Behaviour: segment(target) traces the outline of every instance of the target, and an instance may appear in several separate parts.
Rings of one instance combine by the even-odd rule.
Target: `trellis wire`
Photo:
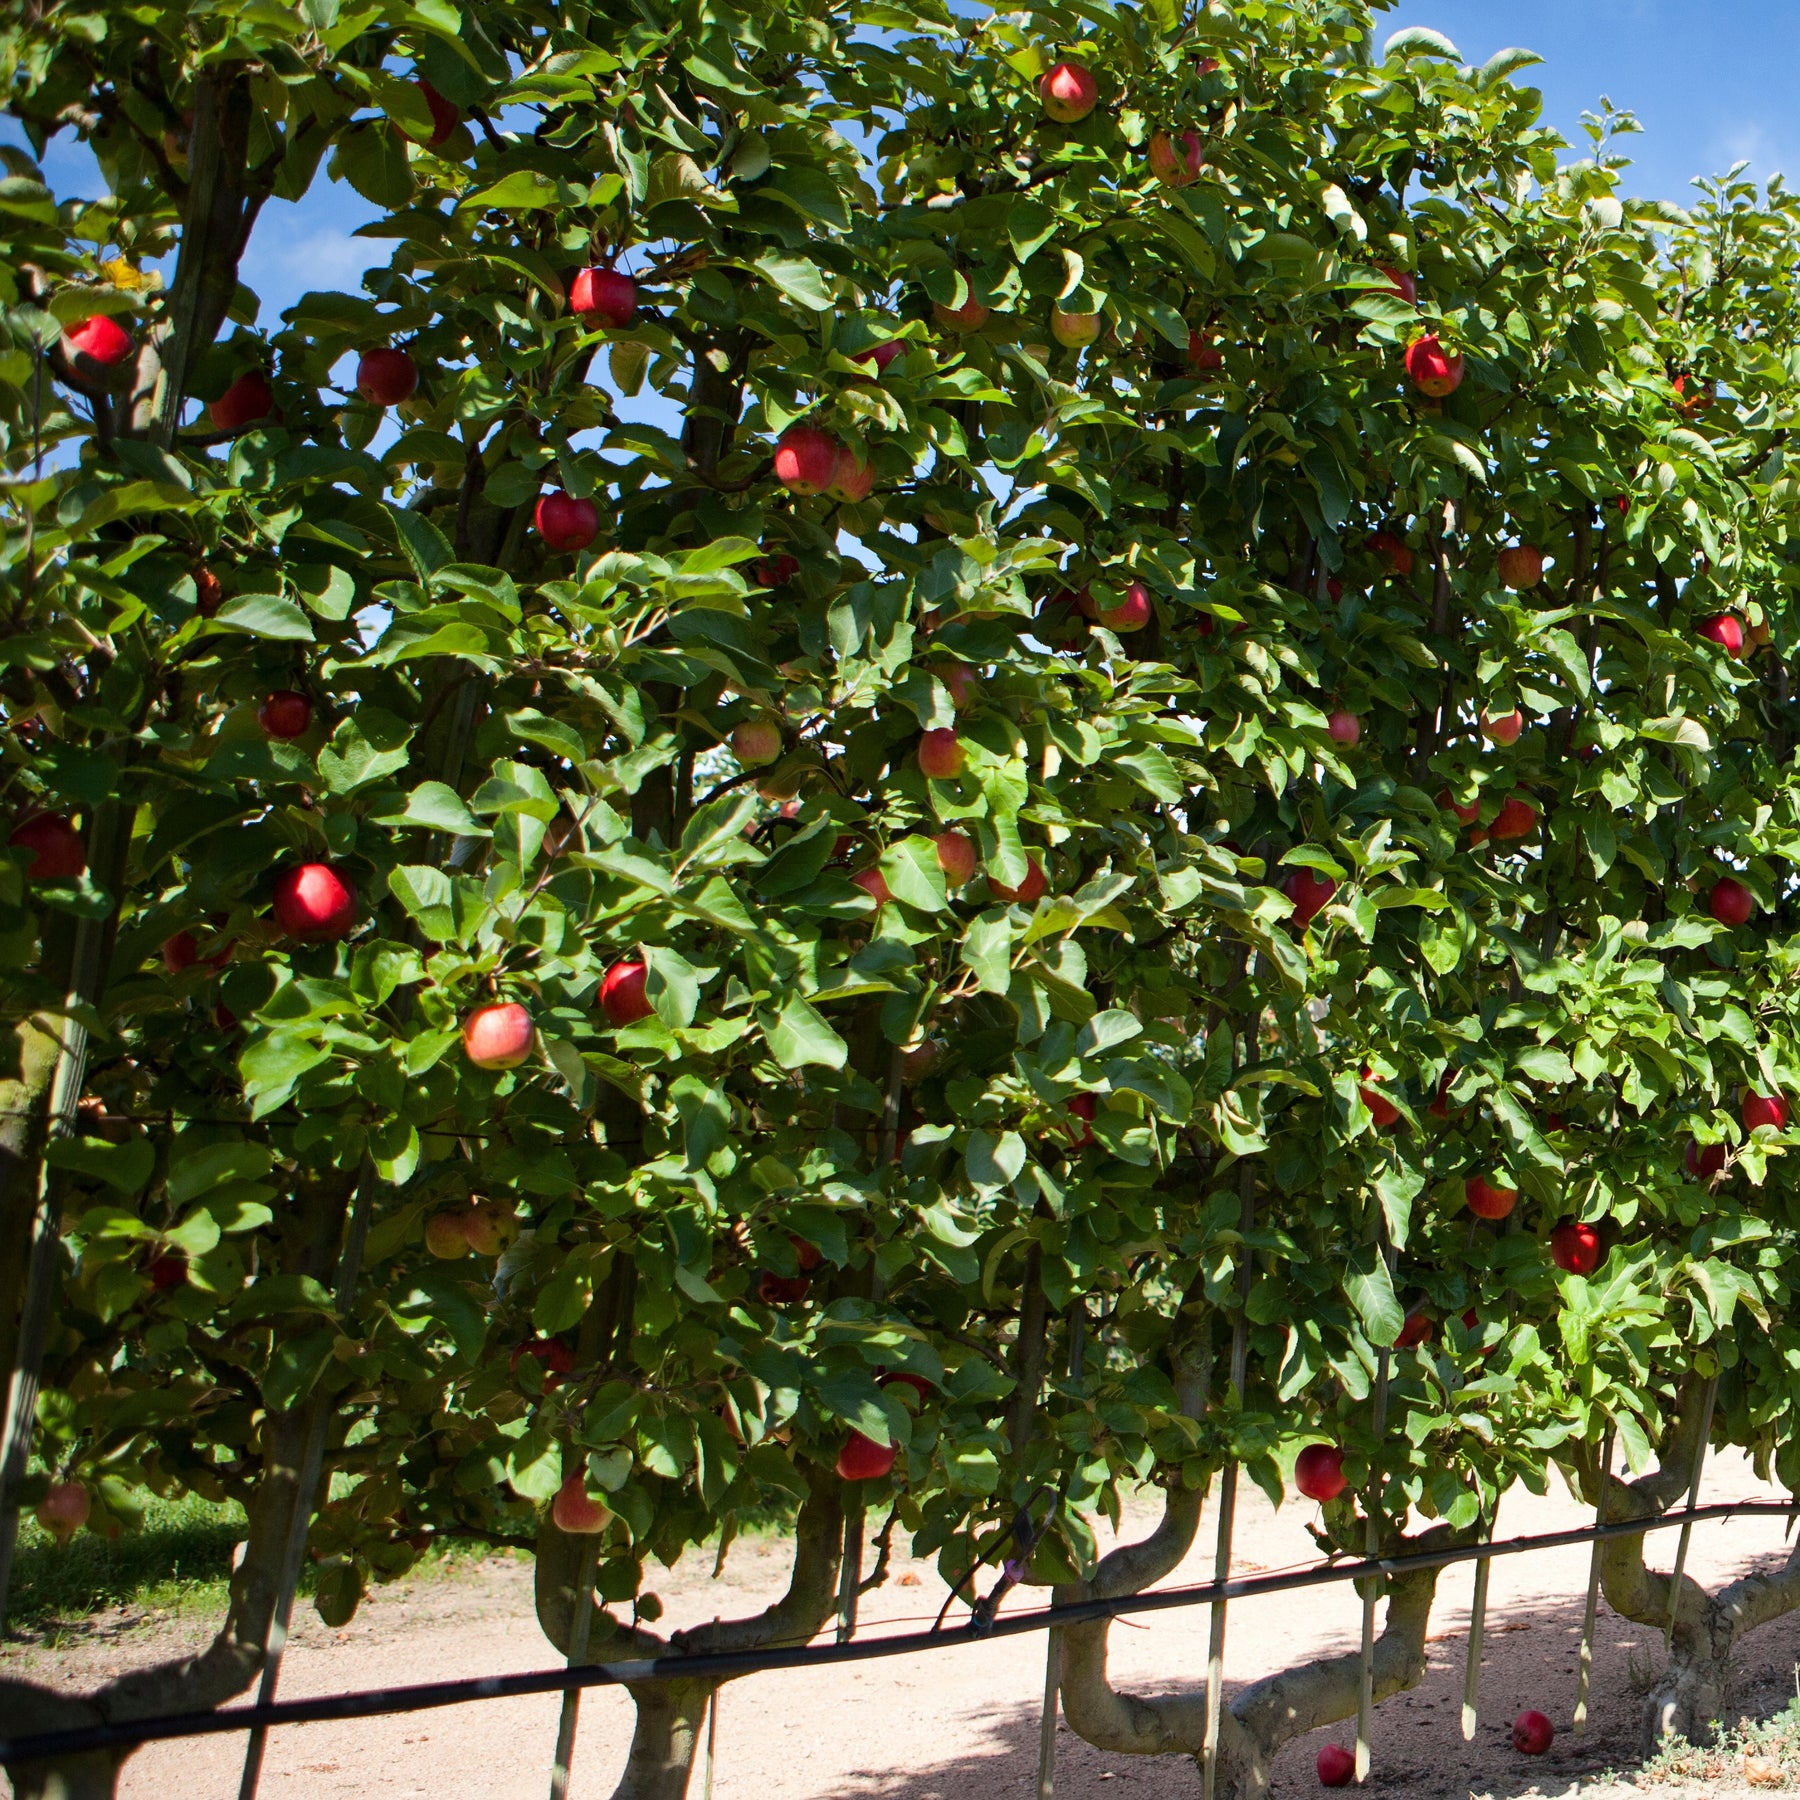
[[[732,1679],[762,1673],[880,1659],[1133,1614],[1178,1610],[1223,1598],[1235,1600],[1439,1568],[1470,1561],[1566,1547],[1728,1518],[1793,1516],[1793,1502],[1739,1501],[1599,1527],[1589,1526],[1502,1541],[1330,1564],[1303,1570],[1035,1609],[983,1625],[894,1634],[851,1643],[641,1659],[346,1693],[337,1695],[0,1738],[0,1762],[8,1764],[254,1728],[355,1719],[430,1710],[474,1701],[667,1680]]]
[[[1576,1704],[1573,1716],[1573,1731],[1578,1738],[1585,1735],[1593,1655],[1593,1643],[1603,1562],[1603,1540],[1597,1537],[1592,1550],[1582,1632]],[[1615,1427],[1609,1422],[1603,1441],[1595,1523],[1597,1529],[1604,1529],[1606,1523],[1607,1489],[1612,1461]]]

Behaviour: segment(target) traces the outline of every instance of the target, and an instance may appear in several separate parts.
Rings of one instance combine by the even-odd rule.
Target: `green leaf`
[[[814,263],[770,252],[759,257],[751,266],[790,301],[808,309],[821,312],[832,309],[837,303]]]
[[[296,603],[277,594],[260,593],[238,596],[223,604],[211,623],[213,627],[274,640],[309,642],[315,637],[312,626],[305,613]]]
[[[1401,59],[1419,55],[1438,57],[1460,62],[1460,55],[1454,44],[1440,33],[1420,26],[1405,27],[1392,34],[1383,45],[1382,55],[1384,60]]]
[[[72,1137],[54,1140],[46,1149],[46,1161],[53,1167],[93,1177],[126,1194],[138,1193],[149,1182],[155,1166],[155,1150],[147,1139],[136,1139],[117,1145],[98,1139]]]
[[[454,789],[440,781],[426,781],[406,794],[404,810],[376,815],[371,822],[387,825],[413,826],[464,837],[489,837],[492,833],[476,820]]]
[[[1349,1254],[1344,1281],[1345,1291],[1360,1317],[1369,1340],[1379,1347],[1392,1346],[1404,1325],[1404,1314],[1394,1291],[1386,1263],[1374,1246],[1362,1245]]]
[[[1012,936],[1006,908],[990,910],[978,917],[967,927],[962,947],[962,962],[976,974],[979,991],[1003,996],[1009,991],[1012,979]]]
[[[1097,1013],[1082,1027],[1075,1040],[1076,1055],[1084,1057],[1099,1054],[1141,1034],[1144,1026],[1131,1012],[1120,1009],[1112,1009]]]
[[[699,1002],[700,982],[698,971],[677,952],[665,946],[646,946],[643,952],[647,973],[645,993],[656,1013],[672,1029],[684,1028],[692,1024]]]
[[[937,854],[935,840],[914,834],[891,844],[880,855],[879,867],[894,897],[905,904],[927,912],[944,911],[948,906],[945,875]]]
[[[402,550],[421,581],[427,580],[436,572],[454,561],[454,553],[451,545],[431,522],[418,513],[391,506],[388,510]]]
[[[827,1021],[802,996],[794,995],[789,999],[772,1025],[764,1026],[770,1051],[782,1068],[793,1070],[812,1064],[836,1070],[844,1068],[849,1047]]]

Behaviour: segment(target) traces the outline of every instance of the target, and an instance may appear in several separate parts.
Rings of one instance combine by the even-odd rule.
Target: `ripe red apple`
[[[1344,1452],[1336,1446],[1327,1444],[1311,1444],[1300,1450],[1294,1469],[1296,1487],[1302,1495],[1322,1503],[1334,1500],[1346,1490],[1347,1482],[1342,1470]]]
[[[936,1069],[941,1056],[941,1045],[934,1039],[924,1039],[905,1048],[899,1058],[902,1079],[909,1084],[924,1080]]]
[[[759,1274],[757,1286],[757,1297],[762,1304],[773,1306],[793,1304],[805,1298],[812,1284],[805,1276],[791,1277],[783,1276],[774,1271],[764,1271]]]
[[[430,1255],[441,1260],[456,1260],[467,1256],[471,1249],[466,1226],[466,1214],[460,1211],[445,1211],[433,1215],[426,1223],[423,1236],[426,1248]]]
[[[1128,635],[1142,630],[1148,626],[1154,613],[1150,592],[1143,583],[1134,581],[1128,585],[1119,600],[1113,606],[1101,606],[1090,597],[1093,621],[1118,635]]]
[[[1185,187],[1198,179],[1203,165],[1203,141],[1197,132],[1186,130],[1174,135],[1160,131],[1153,134],[1148,151],[1149,166],[1153,175],[1162,185],[1172,188]]]
[[[1341,708],[1333,710],[1327,717],[1327,734],[1336,742],[1349,746],[1359,742],[1361,732],[1360,719],[1357,714]]]
[[[646,993],[647,967],[641,960],[633,958],[617,961],[609,967],[602,979],[599,992],[601,1009],[612,1026],[623,1027],[649,1017],[653,1010]]]
[[[826,490],[828,497],[842,503],[858,503],[868,498],[873,488],[875,477],[873,466],[860,446],[850,443],[838,445],[831,479]]]
[[[520,1224],[516,1213],[510,1206],[491,1201],[481,1201],[463,1216],[462,1224],[467,1242],[476,1254],[484,1256],[498,1255],[519,1236]]]
[[[1454,392],[1464,377],[1464,359],[1461,354],[1446,352],[1435,333],[1428,333],[1415,340],[1405,352],[1405,366],[1408,374],[1422,393],[1433,398],[1442,398]]]
[[[1365,1066],[1363,1074],[1365,1084],[1359,1088],[1360,1096],[1371,1115],[1372,1121],[1378,1129],[1386,1129],[1399,1121],[1401,1115],[1398,1108],[1375,1086],[1367,1084],[1377,1080]]]
[[[1064,60],[1054,63],[1040,78],[1038,84],[1044,113],[1053,120],[1065,124],[1078,122],[1092,112],[1098,97],[1098,87],[1093,75],[1079,64]]]
[[[1528,543],[1508,547],[1500,551],[1497,560],[1498,577],[1506,587],[1515,590],[1524,590],[1536,586],[1543,576],[1544,556],[1541,550]]]
[[[929,1402],[932,1397],[932,1384],[921,1376],[907,1371],[897,1371],[882,1376],[878,1382],[879,1387],[903,1386],[911,1388],[917,1395],[921,1403]]]
[[[978,855],[976,843],[966,833],[956,830],[946,830],[935,838],[937,857],[949,887],[960,887],[973,878],[978,867]]]
[[[770,720],[748,720],[735,727],[730,738],[731,748],[740,765],[746,768],[765,766],[775,761],[782,753],[782,734],[778,724]]]
[[[214,617],[223,601],[223,589],[219,578],[209,569],[202,567],[192,573],[196,591],[196,609],[203,618]]]
[[[801,565],[796,557],[786,552],[781,552],[773,556],[761,559],[755,566],[755,573],[758,584],[768,588],[778,588],[793,580],[800,572]]]
[[[919,767],[928,778],[947,780],[957,778],[964,768],[966,753],[955,731],[950,728],[934,728],[923,733],[917,752]]]
[[[1462,825],[1473,825],[1478,821],[1480,810],[1479,801],[1464,805],[1456,802],[1448,789],[1439,792],[1438,803],[1441,808],[1451,811]]]
[[[862,889],[879,907],[892,902],[893,896],[881,870],[872,866],[853,873],[851,877],[852,883]]]
[[[528,1059],[535,1045],[535,1030],[530,1014],[523,1005],[516,1003],[498,1003],[479,1008],[469,1014],[463,1025],[463,1047],[470,1061],[480,1068],[498,1070],[518,1067]]]
[[[1554,1228],[1551,1238],[1552,1261],[1562,1270],[1585,1276],[1593,1272],[1602,1258],[1603,1248],[1598,1231],[1590,1224],[1574,1221],[1564,1221]]]
[[[800,497],[809,497],[824,493],[834,481],[840,448],[838,440],[829,433],[812,426],[796,425],[788,428],[778,441],[773,463],[775,477],[791,492]]]
[[[8,841],[11,846],[34,853],[35,859],[29,866],[26,877],[33,883],[80,879],[87,869],[85,850],[81,834],[68,819],[54,813],[40,812],[26,818],[12,830]]]
[[[838,1455],[835,1468],[840,1480],[859,1481],[878,1479],[887,1475],[896,1461],[897,1451],[893,1445],[881,1446],[859,1432],[853,1431]]]
[[[1687,1144],[1684,1161],[1687,1173],[1697,1180],[1709,1181],[1720,1173],[1725,1166],[1727,1158],[1727,1147],[1723,1143],[1703,1146],[1691,1137]]]
[[[1365,540],[1364,548],[1371,552],[1385,557],[1394,575],[1401,578],[1409,577],[1414,567],[1415,559],[1413,550],[1395,535],[1386,531],[1378,531]]]
[[[1402,1328],[1396,1340],[1396,1348],[1411,1348],[1435,1338],[1438,1323],[1422,1305],[1409,1310],[1405,1315]]]
[[[1489,1220],[1498,1220],[1507,1217],[1515,1206],[1518,1196],[1517,1191],[1492,1184],[1480,1176],[1468,1178],[1465,1184],[1465,1195],[1467,1207],[1478,1217]]]
[[[355,381],[356,390],[363,399],[372,405],[384,408],[402,403],[413,395],[418,385],[418,369],[410,355],[400,348],[388,346],[371,349],[359,358]]]
[[[1217,372],[1223,368],[1225,360],[1223,352],[1202,333],[1196,330],[1190,330],[1186,359],[1190,368],[1203,373]]]
[[[593,1535],[604,1531],[613,1516],[608,1508],[588,1495],[583,1475],[576,1473],[566,1478],[553,1499],[551,1511],[552,1522],[559,1530],[572,1535]]]
[[[185,1283],[187,1276],[187,1261],[185,1257],[171,1252],[164,1252],[153,1258],[146,1269],[154,1291],[166,1292]]]
[[[891,363],[904,353],[906,346],[904,339],[891,339],[850,356],[851,361],[871,364],[877,376],[881,375]]]
[[[356,910],[355,888],[330,864],[308,863],[283,871],[277,878],[274,890],[274,914],[281,928],[291,938],[306,941],[339,940],[348,934],[353,924]]]
[[[1096,1096],[1089,1094],[1077,1094],[1066,1103],[1065,1110],[1074,1118],[1080,1122],[1079,1129],[1071,1132],[1071,1146],[1077,1150],[1087,1147],[1095,1141],[1092,1123],[1097,1114],[1098,1104]]]
[[[1721,613],[1705,619],[1696,627],[1698,635],[1718,645],[1733,659],[1741,658],[1745,639],[1742,621],[1734,613]]]
[[[991,315],[990,310],[971,294],[960,306],[953,307],[943,303],[934,303],[934,317],[942,327],[959,333],[967,333],[979,330],[985,325]]]
[[[197,944],[191,932],[183,930],[166,940],[161,948],[161,955],[166,971],[172,975],[178,975],[198,962]]]
[[[1387,277],[1394,295],[1410,306],[1417,304],[1417,280],[1412,273],[1390,265],[1377,265],[1377,272]]]
[[[1038,859],[1029,856],[1026,876],[1017,887],[1011,887],[989,875],[989,885],[995,897],[1007,904],[1035,904],[1047,890],[1047,880]]]
[[[1525,723],[1521,711],[1516,708],[1507,715],[1493,716],[1484,709],[1481,715],[1481,730],[1490,740],[1503,746],[1509,746],[1515,743],[1521,734]]]
[[[579,552],[594,542],[599,532],[599,520],[596,505],[591,499],[577,499],[558,489],[541,496],[535,510],[536,529],[549,548],[560,553]]]
[[[1674,378],[1671,385],[1678,407],[1690,417],[1709,410],[1716,398],[1716,383],[1711,381],[1702,382],[1684,373]],[[1693,392],[1689,392],[1689,380],[1693,381]]]
[[[274,406],[273,390],[262,371],[250,370],[239,376],[218,399],[210,403],[208,410],[214,428],[223,432],[236,432],[269,416]]]
[[[70,355],[83,358],[103,368],[116,367],[130,355],[134,345],[133,337],[111,315],[97,314],[63,330],[61,342]]]
[[[87,1523],[91,1510],[91,1498],[85,1486],[74,1482],[57,1482],[52,1484],[35,1510],[37,1522],[61,1543],[65,1543]]]
[[[558,1385],[562,1376],[572,1371],[575,1365],[575,1354],[570,1346],[556,1338],[535,1337],[524,1341],[513,1352],[510,1361],[510,1369],[516,1374],[523,1359],[529,1357],[538,1362],[543,1372],[542,1385],[546,1392]]]
[[[312,702],[307,696],[292,690],[278,690],[267,696],[259,706],[257,717],[260,728],[270,738],[282,741],[292,741],[304,735],[311,725],[313,712]]]
[[[570,309],[584,324],[622,330],[629,328],[634,321],[638,302],[636,281],[629,276],[612,269],[587,267],[576,273],[569,290]]]
[[[1509,841],[1526,837],[1535,829],[1538,822],[1538,813],[1531,804],[1517,797],[1508,797],[1487,830],[1495,841]]]
[[[1434,1116],[1441,1118],[1451,1117],[1451,1109],[1449,1103],[1449,1093],[1455,1081],[1457,1070],[1447,1067],[1441,1074],[1434,1097],[1427,1110]]]
[[[1727,877],[1718,881],[1711,890],[1708,899],[1708,910],[1716,921],[1734,927],[1744,925],[1756,912],[1756,903],[1749,889],[1735,879]]]
[[[1303,868],[1293,871],[1283,883],[1283,891],[1293,904],[1292,922],[1303,929],[1332,900],[1337,888],[1336,881],[1315,871]]]
[[[978,694],[980,683],[976,671],[966,664],[953,662],[933,668],[932,673],[948,688],[953,706],[958,711],[964,710],[973,703]]]
[[[1770,1126],[1777,1130],[1785,1129],[1788,1119],[1788,1105],[1781,1095],[1764,1096],[1747,1087],[1741,1095],[1741,1113],[1745,1131],[1753,1131],[1763,1126]]]
[[[431,135],[423,140],[425,147],[436,149],[455,131],[461,120],[460,110],[429,82],[421,78],[412,83],[425,101],[433,122]],[[400,134],[415,142],[421,142],[402,129]]]
[[[1321,1786],[1336,1788],[1349,1786],[1354,1777],[1355,1763],[1353,1754],[1338,1743],[1328,1743],[1320,1748],[1316,1760],[1316,1775]]]
[[[1511,1733],[1514,1749],[1528,1755],[1541,1755],[1549,1750],[1555,1734],[1554,1727],[1548,1717],[1540,1711],[1526,1710],[1519,1713],[1512,1726]]]
[[[1059,345],[1069,348],[1080,348],[1095,341],[1099,336],[1102,322],[1099,314],[1066,312],[1059,308],[1053,308],[1050,323],[1051,334]]]

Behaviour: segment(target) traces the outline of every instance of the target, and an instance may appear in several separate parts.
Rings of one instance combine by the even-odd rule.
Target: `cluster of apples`
[[[862,447],[846,442],[819,427],[801,424],[789,427],[779,438],[772,462],[776,479],[796,498],[824,496],[842,503],[857,503],[867,498],[874,486],[874,468]]]
[[[1060,124],[1076,124],[1091,114],[1099,99],[1098,84],[1091,72],[1080,64],[1063,58],[1052,64],[1039,78],[1038,91],[1045,116]],[[1182,188],[1197,180],[1204,164],[1204,143],[1195,130],[1168,131],[1160,129],[1151,135],[1147,159],[1152,174],[1162,186]],[[1203,74],[1219,65],[1209,58],[1200,65]]]

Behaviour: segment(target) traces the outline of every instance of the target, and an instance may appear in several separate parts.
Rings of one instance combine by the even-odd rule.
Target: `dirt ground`
[[[1569,1734],[1588,1553],[1585,1547],[1499,1559],[1493,1567],[1479,1732],[1465,1745],[1458,1725],[1473,1570],[1464,1564],[1440,1580],[1425,1683],[1377,1710],[1371,1794],[1420,1800],[1574,1794],[1593,1800],[1639,1793],[1629,1782],[1642,1680],[1662,1663],[1661,1637],[1600,1610],[1591,1729],[1581,1741]],[[980,1800],[1033,1794],[1044,1672],[1044,1639],[1034,1634],[926,1654],[742,1680],[725,1689],[719,1713],[713,1800]],[[401,1800],[407,1796],[540,1800],[548,1791],[558,1702],[535,1696],[388,1719],[292,1728],[273,1734],[261,1792],[271,1800]],[[328,1631],[307,1607],[285,1665],[282,1697],[546,1667],[554,1661],[532,1618],[528,1567],[494,1561],[374,1591],[348,1629]],[[1360,1606],[1348,1584],[1235,1604],[1226,1651],[1228,1686],[1358,1641]],[[9,1648],[0,1667],[74,1689],[205,1640],[206,1621],[112,1617],[50,1647]],[[780,1539],[739,1542],[717,1582],[706,1564],[686,1565],[657,1585],[672,1622],[689,1625],[759,1607],[783,1587],[789,1546]],[[1116,1684],[1153,1693],[1204,1681],[1207,1611],[1195,1607],[1114,1625],[1110,1666]],[[120,1800],[232,1800],[243,1744],[236,1735],[146,1748],[126,1767]],[[1199,1776],[1189,1760],[1103,1755],[1059,1727],[1055,1786],[1058,1796],[1197,1797]],[[632,1708],[625,1695],[598,1689],[584,1698],[570,1800],[606,1800],[623,1760]],[[1800,1683],[1800,1612],[1747,1640],[1734,1709],[1756,1716],[1779,1708]],[[1314,1561],[1303,1501],[1273,1511],[1254,1489],[1242,1496],[1235,1568],[1242,1574]],[[1697,1526],[1688,1567],[1710,1587],[1781,1555],[1782,1520],[1760,1518]],[[932,1567],[896,1554],[887,1586],[865,1598],[859,1634],[929,1624],[945,1593]],[[1501,1537],[1567,1528],[1588,1519],[1559,1488],[1548,1499],[1509,1496],[1498,1523]],[[1316,1794],[1314,1758],[1326,1734],[1351,1742],[1348,1725],[1290,1744],[1276,1764],[1277,1795]],[[1546,1711],[1560,1733],[1549,1755],[1528,1759],[1510,1748],[1509,1722],[1525,1706]],[[1770,1497],[1741,1460],[1723,1456],[1709,1466],[1703,1501]],[[1171,1584],[1199,1583],[1211,1573],[1211,1514],[1198,1546]],[[1668,1567],[1676,1535],[1652,1537],[1653,1558]]]

